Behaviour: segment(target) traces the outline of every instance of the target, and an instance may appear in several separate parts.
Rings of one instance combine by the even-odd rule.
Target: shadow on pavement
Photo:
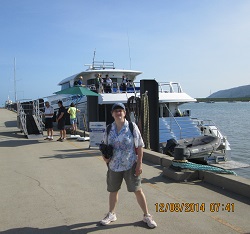
[[[83,151],[85,151],[83,152],[88,151],[88,154],[90,151],[90,154],[92,150],[92,154],[94,150],[93,150],[89,148],[76,148],[74,149],[70,149],[58,150],[56,151],[65,152],[72,152]],[[97,150],[94,151],[97,152]]]
[[[142,177],[142,185],[143,183],[148,184],[146,183],[150,184],[155,185],[160,182],[168,183],[172,183],[174,182],[170,179],[168,179],[162,176],[163,175],[159,175],[154,177],[153,177],[149,179],[147,178]]]
[[[143,229],[148,229],[149,229],[144,222],[140,221],[135,222],[131,223],[119,224],[112,224],[105,226],[100,225],[99,222],[101,221],[96,221],[98,222],[92,222],[82,223],[66,226],[61,226],[46,228],[41,229],[37,228],[30,227],[16,228],[0,232],[2,234],[60,234],[65,234],[69,233],[80,234],[84,234],[99,231],[101,231],[118,228],[129,226],[139,227],[144,228],[141,230],[143,233]],[[87,227],[87,226],[91,226],[92,227]]]
[[[12,140],[10,141],[1,141],[0,143],[0,147],[13,147],[24,146],[28,145],[40,143],[36,140],[26,140],[22,141],[18,140]]]
[[[6,127],[17,127],[17,121],[16,120],[14,121],[7,121],[4,123]]]
[[[15,131],[11,132],[7,131],[9,132],[1,132],[0,136],[10,137],[15,138],[22,139],[20,138],[25,139],[26,138],[27,139],[24,134],[19,131]]]
[[[40,159],[67,159],[82,158],[91,157],[95,157],[102,156],[95,151],[94,151],[87,149],[75,149],[71,150],[61,150],[61,153],[53,155],[54,156],[48,156],[40,157]]]

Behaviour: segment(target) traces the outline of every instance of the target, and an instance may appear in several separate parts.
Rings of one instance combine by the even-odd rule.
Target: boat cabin
[[[90,65],[86,65],[90,67],[87,70],[69,77],[61,81],[58,85],[60,85],[62,90],[71,87],[75,85],[81,85],[86,87],[93,91],[97,92],[106,93],[119,93],[125,91],[130,92],[134,92],[139,91],[139,86],[134,83],[135,77],[143,72],[138,71],[128,70],[116,69],[113,62],[94,62]],[[124,78],[126,81],[126,89],[127,90],[123,89],[124,83]],[[99,84],[103,86],[103,90],[99,90]],[[105,87],[110,86],[109,92]],[[108,82],[108,78],[111,78],[110,82]],[[97,79],[99,79],[100,84],[98,83]]]

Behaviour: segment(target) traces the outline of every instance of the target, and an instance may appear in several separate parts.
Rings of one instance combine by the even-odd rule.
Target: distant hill
[[[250,85],[244,85],[246,86],[241,86],[225,90],[221,90],[214,93],[208,96],[207,98],[235,98],[250,97]]]

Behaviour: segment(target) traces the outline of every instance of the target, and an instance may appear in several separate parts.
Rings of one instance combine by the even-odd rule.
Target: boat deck
[[[150,231],[142,221],[142,213],[133,194],[128,193],[124,182],[121,190],[118,205],[116,211],[118,220],[108,226],[100,226],[99,222],[108,210],[108,193],[106,189],[106,166],[102,159],[100,152],[96,149],[89,149],[89,143],[70,140],[63,142],[57,142],[58,132],[55,132],[55,139],[50,142],[40,139],[26,139],[16,126],[16,113],[0,108],[0,185],[1,189],[0,204],[1,215],[0,224],[0,232],[5,234],[26,233],[44,233],[49,234],[58,233],[62,234],[71,233],[139,233],[190,233],[194,234],[207,233],[218,233],[222,234],[239,233],[250,233],[250,199],[200,181],[177,183],[162,176],[162,168],[145,161],[143,167],[143,189],[146,196],[149,209],[158,225],[156,229]]]

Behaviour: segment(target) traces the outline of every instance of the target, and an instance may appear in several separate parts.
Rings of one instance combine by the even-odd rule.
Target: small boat
[[[204,156],[208,155],[212,155],[218,149],[221,144],[221,140],[219,137],[213,136],[209,135],[211,136],[200,136],[192,138],[186,139],[182,139],[177,141],[173,139],[168,140],[164,151],[167,154],[169,154],[174,157],[175,160],[184,160],[191,159],[204,158]]]

